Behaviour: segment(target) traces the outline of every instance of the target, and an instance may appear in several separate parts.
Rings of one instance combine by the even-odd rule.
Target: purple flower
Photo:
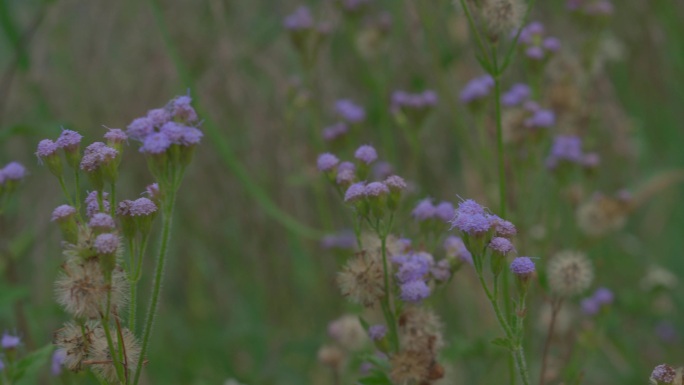
[[[322,248],[327,249],[353,249],[356,245],[356,237],[353,232],[349,231],[342,231],[336,234],[328,235],[322,238],[320,244]]]
[[[391,109],[396,112],[401,109],[411,109],[424,110],[437,104],[438,100],[437,94],[431,90],[427,90],[421,93],[411,93],[399,90],[394,92],[391,97]]]
[[[386,335],[387,329],[385,325],[377,324],[378,325],[373,325],[369,327],[368,332],[368,334],[371,339],[371,340],[376,341],[381,340]]]
[[[655,367],[651,375],[651,378],[662,383],[667,384],[671,384],[674,382],[676,375],[676,370],[670,366],[666,364],[662,364]]]
[[[527,57],[536,60],[541,60],[546,58],[550,54],[557,52],[560,48],[561,44],[558,38],[552,37],[545,37],[544,26],[539,22],[534,21],[523,28],[520,34],[519,43],[524,49]]]
[[[532,59],[539,60],[544,59],[545,55],[543,48],[539,46],[531,46],[527,48],[526,48],[525,52],[526,56]]]
[[[82,135],[75,131],[69,130],[63,130],[59,138],[57,139],[56,143],[58,147],[63,149],[67,151],[71,151],[76,149],[80,144],[82,139]]]
[[[350,162],[343,162],[338,165],[336,180],[337,184],[342,185],[348,185],[354,182],[356,176],[355,173],[355,165]]]
[[[520,277],[528,276],[535,272],[535,265],[533,261],[528,257],[517,257],[511,262],[510,267],[511,272]]]
[[[547,128],[552,127],[555,123],[555,114],[553,111],[544,109],[539,109],[534,111],[531,117],[525,120],[524,125],[530,128]]]
[[[345,193],[344,201],[348,203],[357,201],[365,197],[365,182],[358,182],[349,186],[349,187]]]
[[[154,202],[147,198],[143,197],[137,199],[133,201],[130,207],[130,216],[147,216],[152,214],[157,211],[157,207]]]
[[[491,227],[491,222],[486,214],[470,214],[461,212],[457,212],[456,217],[452,220],[452,225],[462,232],[472,236],[479,236],[489,231]]]
[[[107,133],[105,133],[104,138],[106,140],[111,143],[122,143],[124,142],[129,138],[123,130],[116,128],[112,128],[114,129],[108,129]]]
[[[49,139],[45,139],[40,141],[37,147],[36,156],[40,159],[48,157],[54,155],[58,151],[59,147],[56,143]]]
[[[158,200],[161,196],[161,191],[160,191],[158,183],[153,183],[149,185],[146,188],[145,194],[147,194],[150,199]]]
[[[171,120],[171,115],[166,108],[159,108],[153,109],[148,111],[146,118],[151,122],[151,124],[157,127],[161,127],[162,125]]]
[[[185,122],[192,122],[197,120],[197,115],[195,110],[191,105],[192,98],[186,95],[177,97],[171,101],[171,113],[175,118]]]
[[[462,239],[456,236],[448,236],[445,240],[443,246],[446,252],[448,257],[456,258],[464,262],[468,263],[472,265],[473,261],[471,253],[467,249]]]
[[[444,201],[438,204],[435,208],[435,216],[439,219],[449,224],[454,218],[456,214],[456,210],[454,208],[452,203]]]
[[[510,90],[503,94],[501,98],[501,101],[503,105],[508,107],[517,106],[523,103],[528,100],[531,94],[530,88],[526,85],[521,83],[517,83],[512,86]]]
[[[493,251],[498,253],[502,255],[506,255],[509,253],[514,251],[515,249],[512,243],[508,239],[501,237],[494,237],[487,246],[493,250]]]
[[[603,305],[607,305],[611,304],[614,300],[614,296],[613,292],[609,289],[604,287],[601,287],[597,289],[593,295],[593,298],[598,304]]]
[[[520,31],[519,41],[525,44],[532,44],[537,37],[543,35],[544,31],[544,27],[542,23],[537,21],[534,21],[529,24],[523,28],[521,32]]]
[[[378,161],[373,166],[372,173],[375,179],[383,179],[393,174],[393,170],[392,165],[386,161]]]
[[[118,250],[120,242],[119,237],[114,234],[110,233],[99,234],[95,239],[94,244],[94,249],[100,254],[114,254]]]
[[[101,142],[95,142],[85,148],[84,155],[81,160],[80,167],[83,171],[90,172],[96,171],[98,169],[102,166],[114,160],[118,156],[119,152],[115,149],[108,146]]]
[[[481,215],[487,214],[485,210],[482,206],[472,199],[468,199],[463,201],[459,203],[457,210],[457,214],[483,214]]]
[[[291,30],[304,30],[312,28],[314,24],[314,20],[308,7],[300,6],[291,14],[285,17],[283,24],[286,29]]]
[[[580,304],[581,309],[584,314],[591,316],[596,315],[600,311],[601,305],[600,303],[593,298],[589,297],[591,298],[586,298],[581,301]]]
[[[467,83],[461,91],[460,96],[460,101],[464,104],[468,104],[475,101],[482,99],[488,96],[491,90],[494,85],[494,79],[489,75],[485,75],[474,79]]]
[[[0,346],[4,349],[14,349],[18,347],[20,345],[21,341],[20,337],[11,335],[9,333],[5,332],[0,340]]]
[[[582,162],[581,162],[584,167],[589,168],[595,168],[599,166],[601,162],[601,158],[599,154],[594,152],[590,152],[592,153],[585,153],[583,156]]]
[[[170,147],[172,143],[170,139],[164,133],[158,132],[160,133],[154,133],[148,136],[144,139],[143,144],[140,148],[140,152],[144,153],[157,155],[162,154]]]
[[[71,217],[76,214],[76,209],[69,205],[61,205],[53,210],[52,214],[51,221],[62,221],[67,219]]]
[[[544,49],[550,52],[556,52],[560,50],[561,44],[559,39],[555,37],[548,37],[543,40],[542,45]]]
[[[385,179],[384,183],[390,190],[391,191],[399,191],[403,190],[407,188],[407,185],[403,178],[400,177],[396,175],[391,175]]]
[[[86,206],[86,216],[90,217],[99,212],[109,212],[110,208],[109,202],[107,198],[109,194],[103,191],[103,207],[101,208],[98,201],[98,195],[97,191],[91,191],[87,196],[85,200]]]
[[[422,262],[421,260],[416,259],[411,256],[403,263],[401,263],[398,272],[395,274],[400,283],[406,283],[412,281],[421,280],[424,276],[428,274],[430,269],[430,265]]]
[[[436,213],[436,209],[432,202],[432,198],[426,198],[418,203],[412,212],[412,216],[419,221],[424,221],[430,219],[434,217]]]
[[[54,376],[59,376],[62,371],[62,366],[64,361],[66,357],[66,351],[62,349],[58,349],[53,352],[51,363],[51,374]]]
[[[326,172],[333,170],[339,163],[339,159],[334,155],[329,153],[325,153],[318,156],[317,165],[319,171]]]
[[[322,134],[324,141],[332,141],[342,136],[348,132],[349,128],[347,124],[342,122],[337,123],[332,125],[324,128]]]
[[[400,297],[403,301],[411,303],[415,303],[419,302],[428,297],[431,293],[431,289],[424,281],[420,280],[416,280],[405,283],[400,286]]]
[[[89,223],[89,227],[99,230],[110,230],[114,229],[116,225],[112,217],[105,213],[96,213],[90,218]]]
[[[377,153],[374,147],[367,145],[361,145],[355,152],[354,157],[360,161],[366,164],[370,164],[375,161],[378,157]]]
[[[0,171],[4,176],[5,180],[19,181],[25,177],[27,172],[24,166],[17,162],[10,162]]]
[[[129,125],[126,132],[129,137],[135,140],[144,141],[147,136],[151,135],[154,131],[155,123],[150,118],[146,117],[134,119]]]
[[[381,182],[372,182],[365,186],[364,194],[368,197],[378,197],[389,194],[389,189],[386,185]]]
[[[581,149],[582,143],[580,138],[576,136],[558,135],[554,139],[549,156],[548,156],[546,161],[549,168],[552,169],[556,168],[559,162],[562,161],[573,163],[581,163],[583,158],[582,147]]]
[[[508,221],[502,219],[494,215],[490,215],[490,221],[494,229],[496,236],[507,238],[511,238],[517,234],[517,230],[514,224]]]
[[[450,263],[447,259],[443,259],[438,262],[435,266],[430,269],[431,274],[436,280],[441,281],[446,281],[450,278],[451,274],[451,268]]]
[[[335,111],[345,120],[351,123],[358,123],[364,121],[366,116],[364,108],[347,99],[339,99],[335,104]]]

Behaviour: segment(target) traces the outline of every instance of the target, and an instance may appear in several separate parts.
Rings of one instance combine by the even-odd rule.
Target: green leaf
[[[54,347],[51,343],[41,348],[30,353],[18,361],[13,376],[13,383],[20,385],[24,384],[29,385],[38,383],[37,378],[40,371],[47,363],[51,355]]]
[[[368,331],[370,326],[368,322],[361,316],[359,316],[359,320],[362,326],[367,333]]]
[[[385,373],[379,372],[374,372],[373,374],[367,377],[362,378],[358,380],[358,383],[364,385],[393,385],[391,381]]]

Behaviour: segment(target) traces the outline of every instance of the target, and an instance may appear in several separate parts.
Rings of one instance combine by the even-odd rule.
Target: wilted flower
[[[350,259],[341,271],[337,276],[337,282],[343,295],[353,302],[361,304],[367,307],[373,307],[385,293],[384,282],[384,273],[382,263],[377,256],[366,253],[361,253]]]
[[[548,280],[551,290],[560,296],[567,297],[579,294],[586,290],[590,286],[594,276],[592,265],[586,255],[580,252],[572,251],[560,251],[549,260],[547,267]]]

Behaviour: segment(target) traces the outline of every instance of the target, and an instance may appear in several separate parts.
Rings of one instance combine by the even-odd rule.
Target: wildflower
[[[391,175],[384,180],[384,184],[393,192],[398,192],[406,189],[407,185],[403,178],[400,177],[396,175]]]
[[[128,137],[124,131],[120,129],[116,128],[108,128],[108,131],[105,133],[104,138],[109,146],[116,148],[116,146],[119,146],[119,152],[120,150],[120,145],[128,139]]]
[[[20,345],[21,341],[21,340],[19,336],[14,336],[6,332],[5,332],[0,340],[0,345],[3,349],[7,350],[11,349],[15,349]]]
[[[330,142],[342,137],[344,135],[350,130],[347,124],[342,122],[337,123],[332,125],[324,128],[322,134],[324,140]]]
[[[150,199],[156,202],[160,201],[162,196],[161,193],[158,183],[152,183],[146,187],[145,194],[147,194]]]
[[[63,171],[61,159],[57,152],[59,147],[53,140],[45,139],[40,141],[37,147],[37,150],[35,154],[38,158],[40,162],[44,162],[47,166],[50,172],[54,174],[55,176],[60,177]]]
[[[286,29],[295,31],[300,30],[305,30],[313,28],[314,24],[313,18],[309,9],[309,8],[302,6],[297,8],[293,13],[289,15],[284,19],[283,24]]]
[[[364,108],[356,104],[352,101],[347,99],[341,99],[335,102],[335,111],[345,120],[350,123],[359,123],[365,120],[366,114]]]
[[[448,236],[445,240],[443,246],[446,251],[447,258],[454,258],[458,260],[472,265],[473,263],[472,255],[467,249],[462,239],[456,236]]]
[[[587,289],[590,285],[593,279],[593,268],[588,258],[582,252],[569,251],[562,251],[553,256],[548,263],[547,270],[549,285],[552,291],[564,297],[568,297],[579,294]]]
[[[83,361],[87,359],[89,353],[88,348],[93,342],[95,328],[98,327],[93,321],[84,323],[82,326],[72,322],[66,323],[63,327],[55,332],[54,343],[60,351],[64,351],[64,357],[62,361],[62,365],[69,370],[74,371],[80,371],[83,367]]]
[[[93,338],[88,351],[89,359],[94,362],[89,367],[97,374],[109,382],[117,382],[117,372],[114,363],[115,357],[111,357],[111,353],[103,327],[94,328]],[[123,349],[123,356],[125,360],[122,364],[124,365],[124,369],[129,370],[136,368],[140,357],[141,348],[134,334],[127,328],[121,329],[121,345],[118,338],[112,338],[112,347],[116,353]]]
[[[328,325],[328,335],[336,341],[339,345],[348,350],[352,351],[360,349],[367,342],[366,333],[357,316],[348,314],[341,317],[335,320]]]
[[[389,194],[389,189],[386,185],[381,182],[372,182],[365,186],[364,194],[370,198],[375,198],[383,196]]]
[[[133,139],[141,142],[150,135],[155,132],[155,122],[148,117],[135,118],[128,127],[126,132],[128,136]]]
[[[115,223],[113,219],[109,214],[103,213],[95,213],[90,219],[88,224],[91,229],[98,231],[109,231],[115,229]]]
[[[73,217],[76,213],[76,209],[71,206],[67,205],[62,205],[53,210],[51,220],[53,221],[62,222],[67,220]]]
[[[489,219],[486,215],[480,214],[469,214],[457,211],[456,217],[452,221],[452,225],[462,232],[472,236],[480,236],[486,233],[490,230],[491,224]]]
[[[424,281],[420,280],[415,280],[404,283],[400,287],[400,297],[403,301],[412,303],[416,303],[421,301],[426,298],[431,294],[431,289]]]
[[[432,202],[432,198],[426,198],[418,203],[412,212],[412,216],[418,221],[425,221],[430,219],[434,217],[436,212],[436,209]]]
[[[451,276],[451,262],[447,259],[443,259],[436,263],[430,270],[430,274],[438,281],[447,281]]]
[[[165,153],[170,147],[172,143],[166,134],[159,132],[148,135],[144,140],[143,144],[140,148],[140,152],[147,154],[158,155]]]
[[[105,233],[97,236],[94,243],[94,248],[99,254],[106,255],[113,255],[118,251],[120,242],[119,238],[114,234],[109,233]]]
[[[614,300],[614,295],[612,291],[604,287],[599,287],[595,292],[593,296],[593,297],[599,304],[603,305],[607,305],[611,304]]]
[[[440,318],[433,310],[422,307],[411,306],[405,308],[399,318],[399,333],[401,346],[413,350],[428,350],[434,353],[445,345],[443,334],[444,325]],[[432,341],[431,346],[426,346],[427,341]]]
[[[450,223],[454,219],[456,212],[454,208],[452,203],[444,201],[438,204],[435,208],[435,217],[446,223]]]
[[[432,363],[433,357],[428,351],[422,350],[413,350],[403,349],[391,357],[390,361],[391,365],[390,376],[393,382],[397,384],[413,384],[426,383],[430,374],[430,370]]]
[[[56,349],[53,353],[51,361],[51,374],[54,376],[59,376],[62,371],[62,367],[65,361],[67,353],[64,349]]]
[[[93,318],[99,318],[101,313],[106,311],[107,295],[111,292],[109,303],[112,308],[122,309],[126,301],[128,289],[128,281],[122,269],[114,269],[111,278],[111,283],[107,283],[99,260],[93,259],[83,261],[69,261],[62,266],[62,270],[55,283],[55,291],[57,302],[64,306],[65,310],[76,317]]]
[[[356,168],[354,164],[350,162],[343,162],[338,165],[336,180],[337,184],[345,187],[351,185],[355,181],[356,177],[355,172]]]
[[[467,214],[471,215],[480,214],[484,215],[486,212],[484,208],[472,199],[468,199],[459,203],[457,214]]]
[[[17,162],[11,162],[6,165],[0,171],[6,181],[13,181],[17,182],[23,179],[27,174],[26,170],[24,166]]]
[[[502,219],[497,216],[493,215],[489,217],[495,232],[495,236],[500,237],[507,238],[511,238],[517,234],[517,230],[515,226],[510,222]]]
[[[384,282],[384,273],[382,263],[376,256],[366,253],[362,253],[349,260],[342,270],[337,276],[337,282],[343,296],[348,297],[350,301],[361,304],[367,307],[373,307],[385,293]]]
[[[154,127],[162,127],[166,123],[170,121],[172,117],[170,112],[165,108],[159,108],[153,109],[148,111],[146,117],[149,121]]]
[[[89,192],[85,200],[86,206],[86,215],[90,218],[95,214],[99,212],[109,212],[110,208],[110,204],[107,199],[109,194],[106,192],[102,192],[102,205],[100,205],[98,195],[98,191]]]
[[[549,128],[555,125],[556,119],[554,111],[539,108],[533,111],[531,117],[527,118],[524,122],[525,127],[534,129],[541,128]]]
[[[82,139],[82,135],[75,131],[69,130],[63,130],[60,136],[56,142],[57,146],[62,149],[66,151],[75,151],[80,145]]]
[[[508,239],[500,237],[494,237],[487,246],[497,253],[504,256],[516,250],[513,245]]]
[[[661,364],[656,366],[653,371],[651,375],[651,379],[663,384],[673,384],[676,378],[676,370],[670,366],[666,364]]]
[[[365,196],[365,182],[358,182],[349,186],[349,187],[345,193],[344,200],[347,204],[348,203],[356,202],[366,197]]]
[[[63,237],[65,241],[73,244],[77,243],[78,237],[78,227],[75,216],[76,217],[77,210],[73,207],[68,205],[62,205],[53,210],[51,220],[58,223]]]
[[[368,165],[375,161],[378,157],[376,150],[372,146],[368,145],[361,145],[356,151],[354,157],[358,160],[367,165]]]
[[[395,91],[391,97],[391,106],[390,108],[393,114],[402,117],[406,117],[413,126],[420,126],[421,123],[438,101],[438,96],[433,90],[427,90],[421,93],[411,93],[403,91]]]
[[[485,75],[474,79],[467,83],[460,93],[460,101],[464,104],[475,105],[475,103],[484,99],[490,94],[491,90],[494,86],[494,79],[489,75]]]
[[[587,315],[593,315],[597,314],[600,310],[601,306],[595,299],[595,298],[590,297],[584,299],[580,302],[580,306],[583,313]]]
[[[198,117],[195,110],[191,105],[192,100],[190,96],[185,95],[174,98],[170,103],[171,114],[174,118],[184,122],[191,122],[196,121]]]
[[[554,138],[550,153],[546,160],[546,164],[549,169],[555,169],[562,162],[580,164],[583,159],[582,147],[581,139],[576,136],[559,135]]]
[[[149,199],[143,197],[137,199],[131,203],[129,210],[131,216],[138,217],[145,216],[149,216],[157,212],[157,207],[155,203]]]
[[[512,273],[513,273],[520,278],[526,278],[531,276],[535,271],[535,265],[533,261],[528,257],[516,257],[510,265],[510,269]]]
[[[521,83],[517,83],[512,86],[510,90],[503,94],[501,98],[501,102],[504,106],[511,107],[520,105],[529,99],[531,95],[531,91],[529,86]]]
[[[353,249],[356,245],[356,238],[353,232],[349,231],[343,231],[337,234],[328,235],[322,238],[320,244],[322,248],[327,249]]]
[[[545,37],[545,30],[543,25],[539,22],[535,21],[524,27],[520,32],[519,39],[519,43],[523,49],[527,57],[535,61],[545,60],[560,49],[560,43],[558,39],[554,37]]]
[[[385,325],[379,324],[378,325],[374,325],[370,326],[368,330],[368,334],[371,340],[376,341],[380,340],[384,338],[387,332],[387,328]]]
[[[406,283],[423,279],[428,274],[433,263],[432,260],[432,256],[426,253],[416,253],[418,254],[413,254],[405,258],[396,258],[392,260],[395,262],[400,262],[400,266],[396,276],[400,283]]]

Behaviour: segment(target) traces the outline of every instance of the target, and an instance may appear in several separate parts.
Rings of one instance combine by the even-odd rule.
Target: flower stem
[[[389,290],[390,291],[388,267],[387,262],[386,243],[387,233],[384,233],[380,235],[381,237],[381,244],[384,278],[385,293],[382,301],[382,309],[389,327],[393,346],[395,352],[399,351],[399,340],[397,326],[394,314],[391,307]]]
[[[137,385],[140,379],[143,364],[147,350],[157,309],[162,284],[165,262],[170,234],[173,212],[178,184],[174,183],[171,188],[163,206],[162,219],[162,230],[160,247],[156,262],[155,273],[152,291],[144,326],[141,350],[135,374],[134,385]]]

